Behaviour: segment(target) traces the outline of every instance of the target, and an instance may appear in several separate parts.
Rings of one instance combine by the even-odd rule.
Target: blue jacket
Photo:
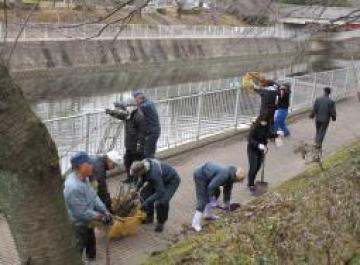
[[[233,187],[233,183],[236,177],[236,167],[232,166],[225,166],[212,162],[208,162],[198,167],[195,171],[195,175],[197,175],[205,182],[207,186],[208,196],[214,196],[215,190],[221,186],[223,187],[224,202],[229,202],[231,198],[232,189]]]
[[[98,156],[93,155],[95,156],[90,156],[92,160],[91,163],[93,166],[93,173],[91,177],[90,175],[90,180],[94,180],[105,179],[106,177],[106,168],[107,166],[103,157],[104,156],[96,155]]]
[[[147,182],[153,187],[155,191],[153,195],[146,199],[146,200],[143,204],[144,208],[146,208],[154,203],[154,202],[159,200],[164,194],[165,196],[166,190],[165,185],[170,183],[173,180],[179,178],[178,174],[174,168],[168,164],[159,161],[155,159],[147,159],[150,163],[150,168],[148,172],[143,176],[137,185],[138,190]]]
[[[66,207],[70,218],[72,222],[76,225],[86,225],[95,219],[98,211],[99,212],[106,215],[107,209],[94,190],[90,185],[88,179],[81,181],[74,171],[67,178],[65,182],[64,191],[64,195]]]
[[[147,99],[146,98],[142,104],[141,104],[140,108],[142,112],[144,115],[145,120],[146,132],[148,134],[160,134],[161,129],[160,124],[158,113],[155,104],[151,101]]]

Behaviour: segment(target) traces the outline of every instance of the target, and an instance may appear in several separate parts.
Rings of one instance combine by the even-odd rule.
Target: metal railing
[[[283,32],[285,29],[279,26],[263,27],[238,27],[211,25],[153,25],[131,24],[121,26],[119,25],[110,25],[105,28],[105,24],[90,24],[81,26],[74,24],[64,24],[28,23],[19,38],[21,40],[44,40],[67,39],[86,39],[90,38],[99,39],[111,39],[116,36],[118,39],[159,38],[275,38],[273,37],[282,38],[288,35]],[[7,25],[7,38],[11,39],[15,39],[20,31],[22,24],[11,23]],[[5,33],[4,24],[0,24],[0,38],[3,38]],[[101,35],[97,36],[102,29]]]
[[[259,105],[259,98],[256,94],[248,92],[240,87],[225,88],[220,86],[218,90],[206,91],[200,91],[196,94],[165,99],[156,101],[157,108],[160,115],[162,134],[158,143],[159,150],[163,150],[189,142],[195,142],[205,137],[247,126],[258,113]],[[123,131],[122,122],[108,116],[103,111],[44,121],[58,148],[62,173],[70,167],[69,158],[75,151],[84,150],[93,154],[108,151],[112,147],[121,154],[124,154]],[[324,86],[329,86],[333,88],[333,98],[338,99],[346,97],[357,90],[359,69],[349,68],[311,74],[283,80],[292,83],[291,111],[297,110],[311,106],[317,96],[321,95]],[[99,151],[100,142],[105,146]],[[116,135],[120,125],[121,134]]]

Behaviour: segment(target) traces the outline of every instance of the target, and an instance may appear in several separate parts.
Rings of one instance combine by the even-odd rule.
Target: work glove
[[[107,213],[107,214],[103,216],[102,221],[103,224],[107,226],[111,226],[113,223],[113,219],[110,213]]]
[[[212,208],[215,208],[219,205],[218,204],[217,200],[215,196],[210,196],[209,199],[209,203]]]
[[[142,144],[138,143],[136,147],[136,152],[139,154],[143,154],[143,149],[144,149]]]
[[[266,150],[266,146],[263,144],[259,144],[258,147],[259,150],[264,151]]]

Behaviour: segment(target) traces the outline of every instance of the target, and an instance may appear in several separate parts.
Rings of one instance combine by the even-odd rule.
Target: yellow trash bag
[[[242,87],[246,89],[247,90],[251,90],[251,92],[254,88],[253,83],[253,81],[256,81],[260,83],[263,83],[267,80],[261,72],[249,72],[245,74],[245,75],[242,79]]]
[[[116,238],[134,235],[136,234],[139,226],[145,218],[145,213],[138,209],[137,209],[134,213],[127,217],[114,217],[113,220],[113,224],[109,229],[107,234],[110,239],[112,238]]]

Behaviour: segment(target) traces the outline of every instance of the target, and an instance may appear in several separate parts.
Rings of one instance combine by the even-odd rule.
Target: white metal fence
[[[220,86],[217,90],[205,91],[200,91],[196,94],[165,99],[156,101],[162,129],[162,134],[158,144],[158,149],[166,149],[189,142],[198,141],[202,138],[229,130],[247,126],[253,118],[257,115],[259,106],[259,97],[255,94],[249,93],[240,87],[225,88]],[[62,173],[70,168],[69,158],[75,151],[84,150],[93,154],[108,151],[113,148],[121,154],[124,154],[123,139],[123,128],[122,122],[108,116],[103,112],[87,113],[87,114],[48,120],[45,123],[57,146],[61,162]],[[355,92],[358,84],[357,77],[360,68],[348,68],[306,75],[284,80],[292,84],[292,95],[290,112],[311,106],[317,96],[321,95],[324,86],[329,86],[333,88],[333,98],[338,99],[346,97]]]
[[[130,24],[121,26],[115,25],[105,26],[105,24],[92,24],[79,26],[75,24],[49,24],[41,23],[37,24],[31,23],[25,26],[20,36],[19,40],[37,40],[60,39],[86,39],[90,38],[99,39],[108,39],[116,37],[120,39],[147,38],[237,38],[283,38],[288,35],[283,32],[284,28],[280,26],[262,27],[236,27],[212,25],[152,25]],[[16,24],[12,23],[7,25],[6,35],[10,39],[15,39],[22,28],[22,24]],[[0,33],[0,37],[3,38],[5,34],[5,26],[1,22]]]

